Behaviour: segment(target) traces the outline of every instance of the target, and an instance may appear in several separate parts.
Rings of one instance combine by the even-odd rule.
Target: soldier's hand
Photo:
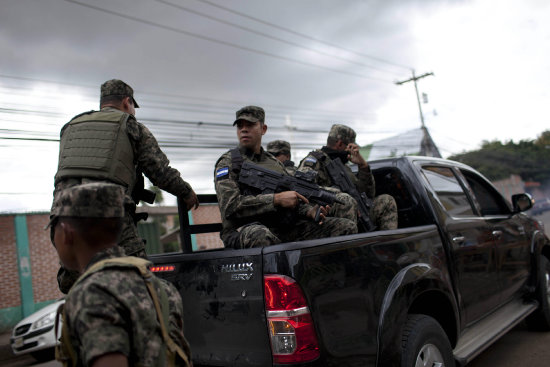
[[[328,214],[330,207],[329,205],[323,206],[316,205],[306,213],[307,216],[320,224],[323,224],[324,220]]]
[[[365,159],[364,159],[360,153],[358,144],[353,143],[349,143],[347,146],[346,151],[348,151],[348,158],[351,162],[356,164],[361,168],[365,168],[369,165],[368,164]]]
[[[197,196],[193,190],[186,196],[188,197],[184,198],[184,200],[185,203],[188,211],[192,209],[197,209],[199,206],[199,201]]]
[[[286,208],[295,208],[301,202],[305,203],[309,203],[308,199],[302,195],[294,191],[283,191],[285,192],[275,193],[274,196],[274,206]]]

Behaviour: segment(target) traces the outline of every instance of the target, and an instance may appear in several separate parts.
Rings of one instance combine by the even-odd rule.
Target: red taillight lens
[[[312,319],[302,290],[294,280],[288,277],[280,275],[265,275],[264,280],[264,287],[266,308],[274,363],[286,364],[312,361],[320,356],[318,343]]]
[[[149,268],[151,272],[170,272],[175,270],[175,266],[173,265],[167,265],[163,266],[152,266]]]

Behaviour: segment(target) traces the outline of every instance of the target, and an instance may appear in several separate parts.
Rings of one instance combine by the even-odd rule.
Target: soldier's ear
[[[266,132],[267,130],[267,126],[264,122],[262,125],[262,134],[263,136]]]

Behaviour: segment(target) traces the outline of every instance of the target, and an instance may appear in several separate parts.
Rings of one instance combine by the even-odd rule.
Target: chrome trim
[[[270,310],[266,312],[267,317],[270,318],[287,318],[309,314],[309,310],[307,306],[306,306],[304,307],[303,307],[291,310],[273,310],[275,311]]]

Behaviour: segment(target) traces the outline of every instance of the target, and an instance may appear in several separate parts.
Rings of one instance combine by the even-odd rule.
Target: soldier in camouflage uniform
[[[271,154],[280,161],[284,165],[286,170],[292,175],[296,172],[297,168],[294,163],[291,159],[291,150],[290,143],[286,141],[282,140],[276,140],[268,143],[266,147],[266,151]]]
[[[234,123],[237,127],[239,146],[222,155],[216,163],[214,174],[215,186],[221,214],[223,228],[220,235],[226,247],[241,248],[264,246],[284,242],[357,233],[357,227],[351,220],[324,217],[330,207],[321,207],[321,219],[319,223],[313,221],[317,207],[310,205],[305,197],[294,191],[288,191],[271,194],[259,194],[248,192],[246,187],[238,182],[242,162],[247,159],[255,164],[284,174],[288,174],[283,165],[270,154],[265,152],[261,146],[261,140],[267,129],[264,109],[254,106],[247,106],[237,111]]]
[[[58,204],[53,212],[49,225],[54,244],[64,267],[82,274],[68,293],[62,312],[64,317],[61,345],[56,352],[57,358],[66,365],[79,366],[105,365],[160,366],[174,365],[190,366],[190,348],[183,334],[183,308],[181,296],[173,285],[154,276],[147,268],[151,263],[141,258],[125,256],[123,250],[117,244],[125,214],[123,206],[125,192],[123,186],[100,182],[74,186],[58,192]],[[154,300],[167,300],[155,307]]]
[[[180,173],[169,165],[169,160],[160,148],[155,138],[147,128],[134,118],[135,108],[139,107],[133,96],[133,89],[121,80],[113,79],[104,83],[101,87],[100,111],[90,111],[76,116],[62,128],[58,168],[55,178],[54,200],[52,206],[53,211],[60,191],[66,188],[85,183],[96,182],[111,182],[122,186],[125,190],[125,205],[126,211],[121,238],[119,244],[128,255],[146,258],[144,241],[139,237],[134,217],[136,205],[131,195],[137,180],[136,171],[143,172],[153,184],[166,191],[184,199],[188,209],[197,208],[199,204],[197,197],[190,185],[182,179]],[[61,292],[66,293],[79,274],[70,273],[61,268],[58,274],[58,281]]]
[[[360,154],[359,147],[355,142],[356,132],[346,125],[336,124],[331,127],[327,141],[327,145],[308,154],[300,163],[298,170],[304,172],[313,171],[317,172],[316,181],[321,186],[335,186],[326,169],[326,164],[329,160],[339,158],[345,164],[349,161],[358,165],[358,175],[353,174],[350,167],[345,165],[349,177],[359,192],[364,192],[368,198],[373,199],[373,204],[370,210],[370,216],[376,228],[381,230],[397,228],[397,206],[394,198],[385,194],[375,197],[375,184],[374,177],[367,162]],[[348,198],[338,197],[348,203],[344,205],[339,204],[335,205],[329,215],[339,216],[350,218],[350,208],[357,205],[354,199],[347,194]],[[357,210],[352,210],[356,222]]]

